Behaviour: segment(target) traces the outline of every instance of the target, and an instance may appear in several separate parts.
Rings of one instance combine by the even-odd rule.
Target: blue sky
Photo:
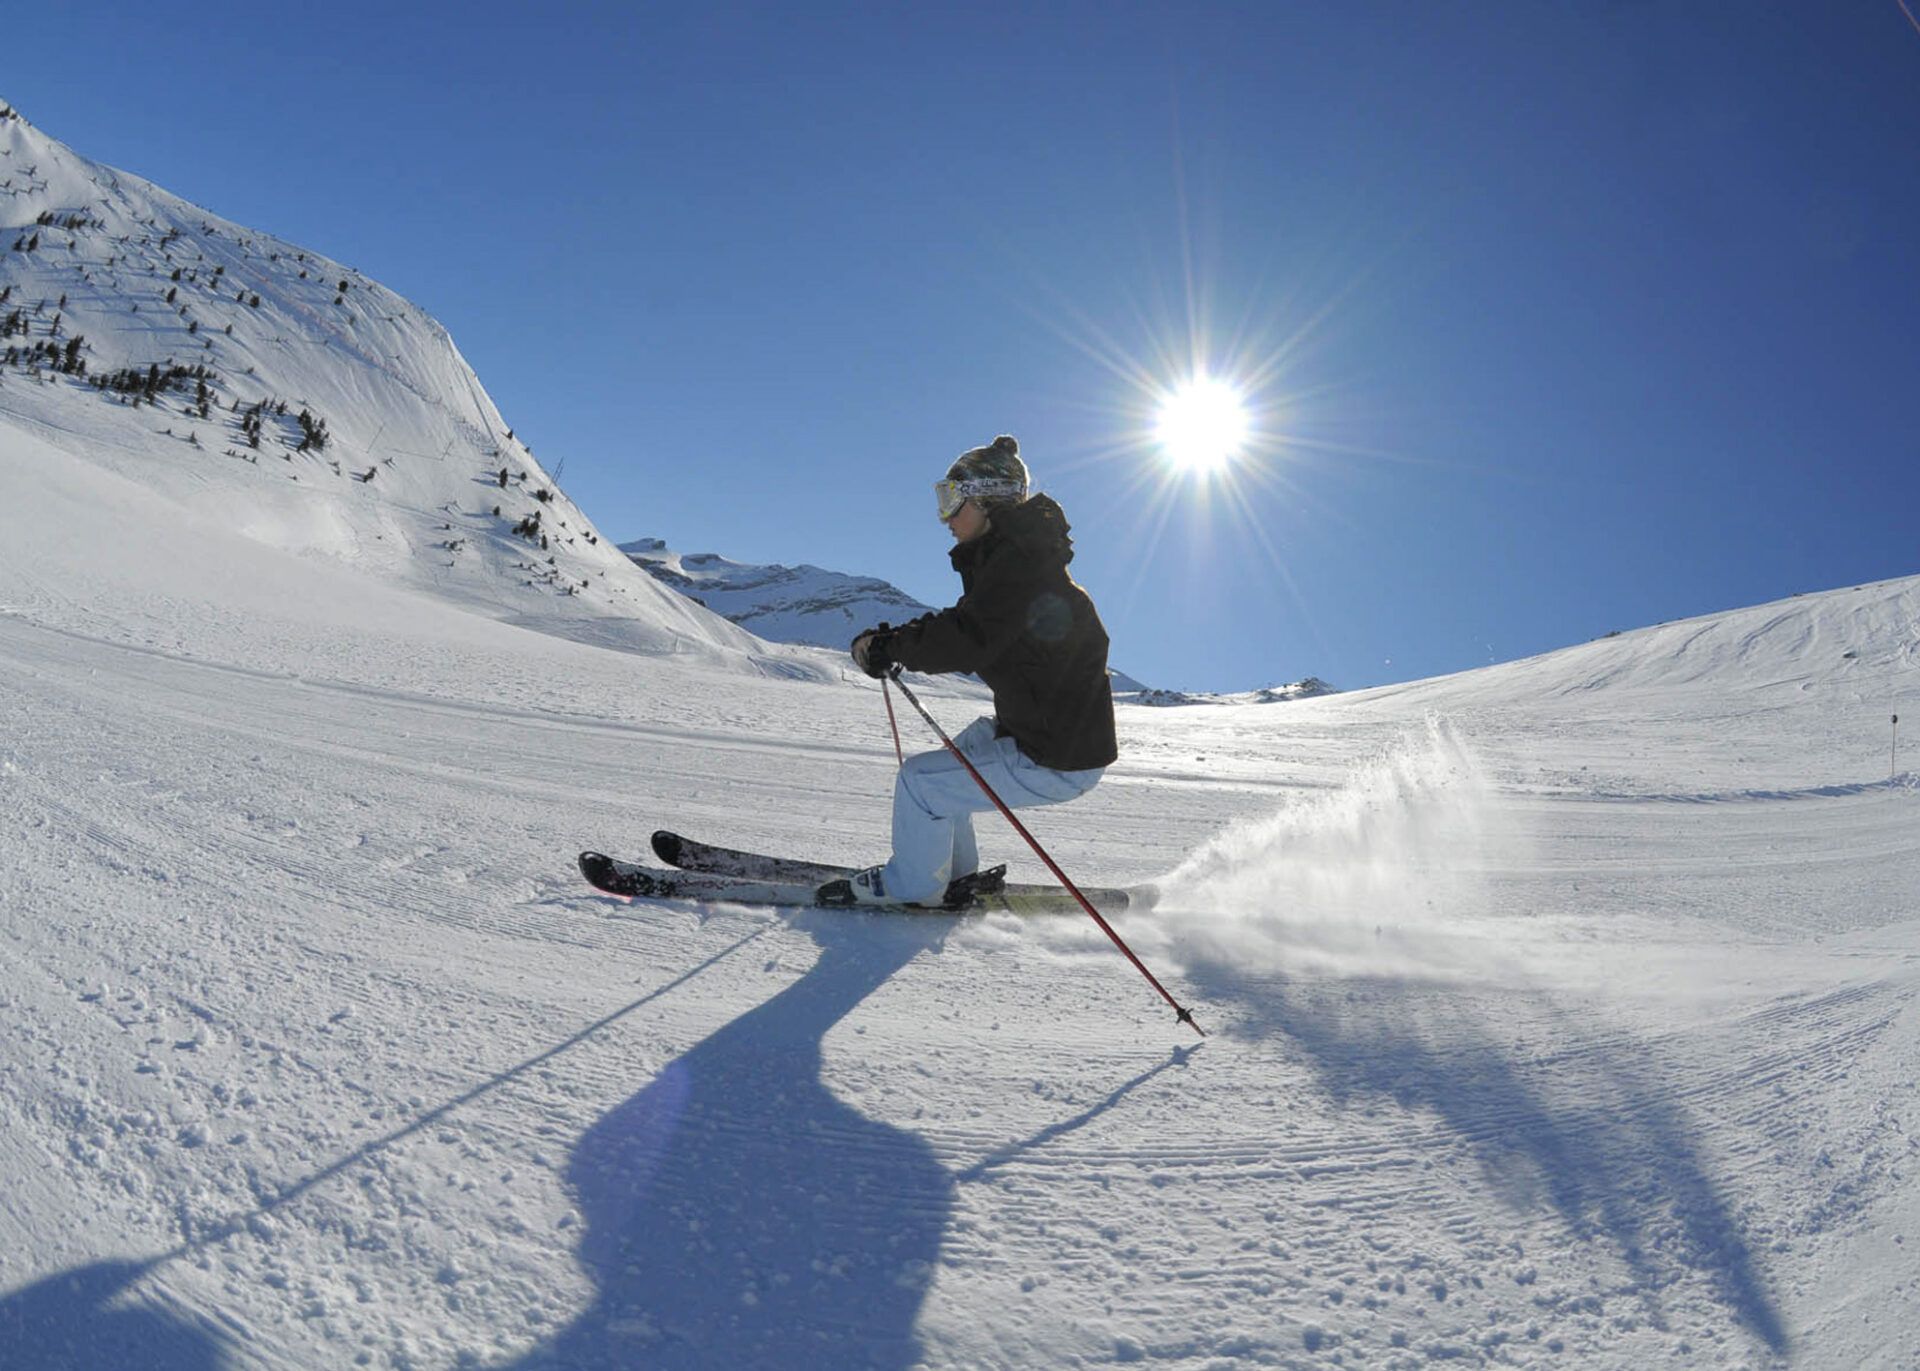
[[[929,488],[958,451],[1010,431],[1077,527],[1076,573],[1102,605],[1118,665],[1157,685],[1234,691],[1315,674],[1354,688],[1527,656],[1611,631],[1920,570],[1920,32],[1895,1],[1771,6],[1739,3],[793,6],[196,3],[191,22],[154,23],[150,6],[80,2],[8,13],[0,95],[76,150],[362,269],[440,317],[516,429],[609,536],[881,575],[934,604],[957,593]],[[1252,380],[1259,443],[1223,479],[1173,479],[1151,443],[1151,398],[1198,359]]]

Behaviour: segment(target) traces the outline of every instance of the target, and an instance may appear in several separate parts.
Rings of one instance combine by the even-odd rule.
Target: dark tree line
[[[4,353],[4,364],[8,366],[22,366],[35,371],[45,369],[61,374],[79,377],[86,376],[86,361],[79,355],[84,343],[84,336],[75,335],[62,346],[51,341],[42,341],[27,347],[9,346]]]
[[[95,376],[90,383],[98,389],[131,399],[136,406],[141,403],[154,404],[163,396],[177,389],[184,391],[191,382],[195,387],[196,409],[207,409],[210,396],[208,382],[218,383],[218,375],[204,366],[184,366],[170,363],[166,368],[154,363],[145,369],[131,367]]]

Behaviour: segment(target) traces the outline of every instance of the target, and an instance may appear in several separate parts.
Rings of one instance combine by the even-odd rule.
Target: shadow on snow
[[[907,1367],[922,1359],[915,1327],[960,1183],[983,1180],[1002,1164],[1079,1130],[1161,1073],[1187,1064],[1196,1048],[1176,1050],[1080,1114],[998,1150],[967,1171],[950,1173],[919,1136],[870,1119],[841,1102],[821,1080],[822,1042],[834,1025],[916,956],[941,944],[946,920],[868,919],[830,913],[800,922],[818,946],[818,961],[798,981],[705,1039],[584,1134],[566,1173],[586,1222],[578,1256],[598,1286],[597,1300],[557,1336],[516,1363],[518,1368]],[[253,1217],[279,1209],[675,990],[761,936],[757,931],[677,978],[514,1067],[288,1186],[250,1211],[213,1223],[172,1251],[145,1261],[105,1260],[53,1274],[0,1297],[0,1371],[76,1371],[135,1365],[147,1371],[222,1371],[231,1364],[229,1336],[216,1323],[134,1287],[162,1265],[238,1232]]]
[[[271,1198],[249,1210],[206,1225],[173,1250],[143,1261],[107,1259],[54,1274],[0,1297],[0,1371],[93,1371],[97,1368],[139,1367],[146,1371],[219,1371],[228,1364],[222,1330],[199,1316],[168,1309],[159,1295],[131,1293],[134,1286],[162,1266],[242,1231],[253,1218],[276,1211],[457,1110],[559,1056],[609,1026],[687,984],[760,937],[763,929],[744,937],[694,968],[523,1062],[280,1190]]]
[[[799,922],[819,946],[818,961],[800,980],[706,1038],[587,1131],[570,1160],[567,1177],[587,1224],[578,1255],[599,1289],[597,1299],[575,1322],[518,1364],[525,1368],[834,1366],[903,1368],[920,1360],[915,1324],[952,1208],[954,1180],[920,1137],[868,1118],[843,1103],[821,1080],[823,1038],[833,1026],[916,955],[940,944],[946,922],[852,918],[836,913]]]
[[[0,1297],[0,1368],[11,1371],[98,1371],[102,1368],[139,1367],[146,1371],[217,1371],[229,1365],[223,1337],[214,1326],[193,1315],[167,1308],[153,1297],[130,1294],[131,1288],[154,1268],[155,1262],[108,1260],[58,1273]]]
[[[1649,1049],[1624,1038],[1601,1043],[1569,1033],[1561,1059],[1522,1064],[1464,1017],[1444,988],[1423,987],[1392,978],[1361,978],[1315,984],[1287,980],[1252,983],[1219,969],[1200,981],[1215,1002],[1231,1000],[1246,1014],[1238,1031],[1255,1037],[1282,1033],[1306,1051],[1327,1092],[1342,1105],[1362,1096],[1390,1098],[1405,1109],[1429,1111],[1474,1150],[1484,1173],[1503,1200],[1521,1211],[1549,1205],[1576,1235],[1605,1237],[1622,1257],[1658,1323],[1657,1294],[1687,1270],[1703,1273],[1740,1323],[1777,1355],[1789,1341],[1751,1250],[1700,1153],[1691,1127],[1672,1097],[1670,1075]]]

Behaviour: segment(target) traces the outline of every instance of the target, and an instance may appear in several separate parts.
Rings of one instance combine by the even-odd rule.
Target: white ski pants
[[[943,748],[910,756],[898,771],[893,805],[892,856],[882,875],[888,897],[910,902],[938,901],[952,879],[978,870],[979,857],[971,815],[995,809],[992,801],[957,758]],[[1102,778],[1105,768],[1065,772],[1041,767],[1022,754],[1011,737],[995,737],[995,719],[983,716],[960,732],[953,741],[1011,810],[1066,802],[1089,792]]]

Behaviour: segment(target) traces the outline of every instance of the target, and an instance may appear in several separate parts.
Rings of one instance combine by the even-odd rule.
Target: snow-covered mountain
[[[1244,692],[1223,693],[1182,691],[1147,687],[1133,687],[1126,696],[1130,703],[1161,708],[1200,705],[1225,705],[1270,704],[1312,699],[1337,692],[1336,688],[1316,677],[1309,677],[1297,682]]]
[[[419,308],[353,269],[301,246],[237,225],[130,174],[91,162],[0,106],[0,426],[32,433],[254,539],[364,572],[513,623],[651,653],[693,652],[768,660],[774,670],[819,675],[825,668],[767,647],[723,618],[665,591],[604,539],[511,430],[443,327]]]
[[[619,545],[622,552],[664,585],[695,600],[766,640],[844,650],[858,632],[882,622],[902,623],[931,609],[886,581],[808,566],[743,564],[712,553],[681,554],[659,538],[644,538]]]

